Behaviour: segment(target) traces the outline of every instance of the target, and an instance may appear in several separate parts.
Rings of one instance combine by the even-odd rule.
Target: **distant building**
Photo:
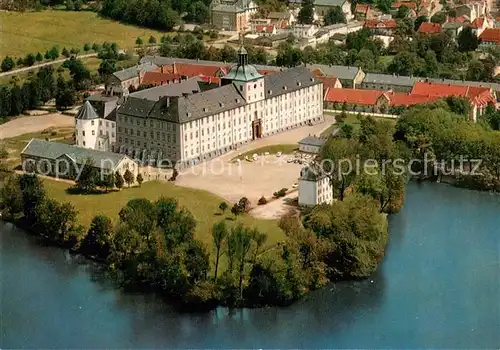
[[[366,28],[371,30],[373,34],[378,35],[385,35],[389,36],[393,35],[394,31],[397,27],[397,22],[393,19],[381,20],[383,19],[372,19],[370,20],[366,20],[364,26]]]
[[[412,90],[413,86],[418,79],[413,77],[406,76],[402,76],[386,74],[371,73],[367,73],[361,85],[361,89],[382,90],[391,90],[397,92],[409,92]]]
[[[88,160],[92,161],[94,166],[99,172],[110,173],[114,173],[119,172],[122,176],[127,169],[133,173],[135,179],[139,170],[138,164],[126,155],[110,152],[87,149],[66,144],[36,139],[32,139],[22,151],[21,156],[23,167],[27,172],[33,172],[48,176],[56,176],[61,178],[74,179],[78,176],[82,167]]]
[[[329,204],[333,202],[333,190],[330,179],[320,166],[316,164],[313,164],[302,169],[300,174],[299,183],[299,195],[298,202],[299,206],[314,206],[325,203]]]
[[[254,2],[250,0],[225,0],[221,1],[213,1],[211,5],[211,15],[212,25],[217,29],[222,30],[235,31],[239,32],[247,28],[250,20],[250,15],[256,13],[258,8]]]
[[[438,23],[427,22],[423,22],[418,29],[418,33],[431,35],[435,34],[439,34],[441,31],[441,25]]]
[[[309,135],[303,139],[298,142],[299,146],[299,151],[302,152],[315,154],[319,154],[321,147],[325,144],[326,140],[326,139],[311,135]]]
[[[115,122],[118,97],[114,96],[91,95],[84,103],[75,117],[75,138],[76,146],[103,151],[114,151],[114,147],[116,142],[116,127]]]
[[[328,65],[318,64],[313,64],[308,67],[313,70],[319,70],[323,76],[334,77],[339,79],[343,87],[348,88],[358,88],[361,84],[365,76],[365,74],[359,67],[347,66]]]
[[[150,62],[142,64],[133,67],[121,70],[115,72],[107,79],[106,84],[106,91],[107,95],[112,96],[122,96],[128,94],[128,90],[132,85],[135,89],[140,85],[141,77],[145,72],[159,71],[159,67]]]

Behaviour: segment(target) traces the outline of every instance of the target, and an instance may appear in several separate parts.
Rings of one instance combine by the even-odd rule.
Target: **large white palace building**
[[[240,48],[238,55],[238,64],[232,67],[226,76],[221,79],[221,86],[201,92],[195,88],[187,88],[188,92],[179,93],[183,84],[193,84],[189,80],[176,85],[176,93],[164,94],[141,92],[130,95],[117,110],[116,121],[116,150],[139,159],[168,159],[181,165],[190,165],[219,155],[250,141],[296,127],[323,121],[323,84],[305,67],[292,68],[272,75],[262,76],[255,67],[249,64],[246,49]],[[158,90],[166,87],[152,88]]]
[[[323,84],[306,67],[297,67],[264,76],[259,73],[255,67],[249,64],[246,50],[242,47],[238,53],[238,61],[221,80],[221,86],[205,90],[198,76],[173,84],[169,84],[135,92],[121,98],[114,96],[91,96],[81,109],[76,118],[76,146],[106,151],[110,150],[158,165],[176,164],[180,166],[189,166],[205,159],[213,158],[250,141],[297,127],[323,121]]]

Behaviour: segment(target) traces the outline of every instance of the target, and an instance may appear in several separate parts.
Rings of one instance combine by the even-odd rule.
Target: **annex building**
[[[238,53],[238,63],[229,70],[227,74],[221,78],[221,86],[203,91],[192,89],[176,96],[163,94],[148,98],[135,98],[132,93],[117,110],[116,121],[117,138],[116,149],[137,159],[148,160],[168,160],[181,166],[189,166],[206,159],[218,156],[250,141],[297,127],[323,121],[323,83],[306,67],[297,67],[265,76],[261,75],[254,66],[249,64],[246,50],[242,47]],[[146,90],[140,93],[147,94]]]

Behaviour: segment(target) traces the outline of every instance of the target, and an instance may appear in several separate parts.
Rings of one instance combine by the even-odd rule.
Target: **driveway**
[[[21,117],[0,125],[0,139],[10,138],[29,133],[33,133],[41,131],[51,127],[67,127],[74,126],[75,121],[74,117],[65,115],[58,113],[53,113],[49,114],[27,117]]]

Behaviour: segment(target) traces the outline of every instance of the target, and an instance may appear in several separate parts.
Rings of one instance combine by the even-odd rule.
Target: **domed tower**
[[[226,76],[221,79],[221,85],[234,84],[239,91],[248,103],[256,102],[264,99],[264,77],[258,72],[256,68],[248,63],[248,54],[245,48],[242,46],[238,52],[238,64],[231,68]]]

